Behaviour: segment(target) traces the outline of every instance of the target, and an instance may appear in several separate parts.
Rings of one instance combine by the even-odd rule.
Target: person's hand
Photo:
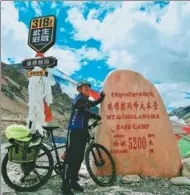
[[[93,119],[97,120],[101,120],[101,116],[94,113],[92,116]]]
[[[104,98],[105,97],[105,93],[103,91],[100,93],[100,97]]]
[[[100,115],[96,115],[96,120],[101,120],[102,119]]]
[[[104,94],[103,90],[100,94],[100,96],[99,100],[102,102],[104,99],[106,94]]]

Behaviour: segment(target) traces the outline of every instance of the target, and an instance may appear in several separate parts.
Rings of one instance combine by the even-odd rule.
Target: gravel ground
[[[82,193],[75,192],[75,194],[80,194],[103,195],[190,195],[190,185],[188,186],[176,186],[171,184],[170,180],[162,178],[141,177],[141,179],[139,183],[126,184],[122,183],[122,181],[121,177],[118,177],[116,183],[115,181],[115,185],[108,187],[100,187],[94,183],[90,177],[89,176],[85,167],[85,165],[83,165],[80,172],[84,177],[80,177],[80,184],[84,187],[85,191],[86,192]],[[2,195],[61,195],[61,186],[60,177],[54,174],[53,175],[49,181],[42,187],[35,192],[15,192],[6,185],[1,176],[1,189]],[[1,149],[1,157],[3,157],[5,152],[4,147],[2,144]]]

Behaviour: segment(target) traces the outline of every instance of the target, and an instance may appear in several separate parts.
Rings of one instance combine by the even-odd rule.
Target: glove
[[[101,116],[94,113],[92,116],[93,119],[97,120],[101,120],[102,119]]]
[[[96,115],[96,120],[101,120],[102,119],[100,115]]]
[[[102,102],[104,100],[105,96],[104,92],[102,91],[100,94],[99,101]]]
[[[104,98],[105,96],[104,92],[103,91],[100,93],[100,97]]]

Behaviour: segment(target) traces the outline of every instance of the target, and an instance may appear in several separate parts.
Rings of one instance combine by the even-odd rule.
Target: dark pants
[[[74,183],[77,181],[77,176],[84,158],[85,149],[87,140],[88,133],[87,129],[73,129],[68,132],[67,141],[67,153],[65,161],[64,170],[64,178],[67,183],[69,182],[69,179],[71,179],[71,182]]]

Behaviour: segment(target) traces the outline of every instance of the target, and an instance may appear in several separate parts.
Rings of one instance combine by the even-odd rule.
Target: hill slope
[[[28,113],[28,81],[25,75],[19,72],[15,67],[19,66],[19,64],[13,65],[8,65],[4,63],[1,63],[1,69],[2,73],[1,82],[1,105],[2,125],[2,129],[3,131],[6,127],[6,126],[11,124],[11,120],[15,123],[14,121],[17,120],[21,122],[21,123],[25,121],[27,117]],[[53,97],[53,103],[51,107],[53,115],[54,121],[57,125],[61,126],[63,130],[66,128],[71,108],[71,99],[66,93],[62,94],[61,90],[59,85],[56,85],[52,87]]]
[[[187,125],[190,125],[190,105],[186,107],[181,107],[174,110],[168,115],[171,116],[177,116],[179,118],[185,119],[184,120]]]

